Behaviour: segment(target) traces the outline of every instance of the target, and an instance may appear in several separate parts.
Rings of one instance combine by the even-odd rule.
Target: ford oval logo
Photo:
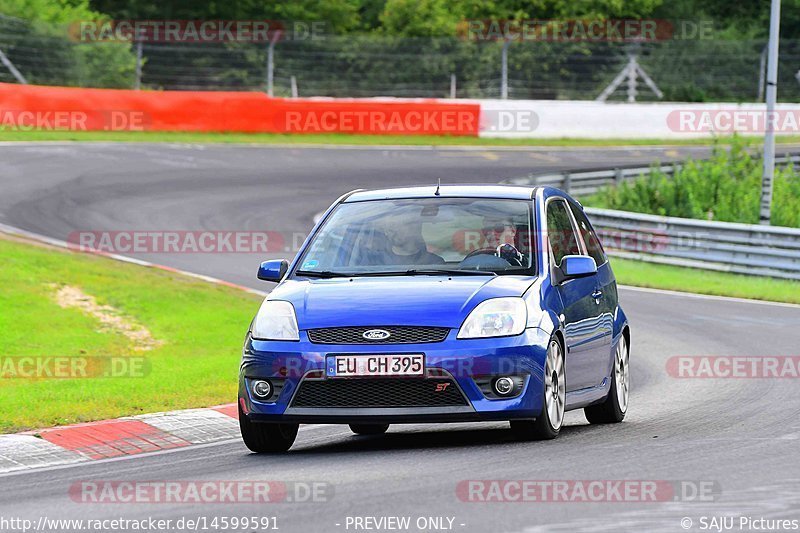
[[[366,331],[362,335],[362,337],[367,340],[383,340],[389,338],[392,334],[388,331],[380,329],[371,329]]]

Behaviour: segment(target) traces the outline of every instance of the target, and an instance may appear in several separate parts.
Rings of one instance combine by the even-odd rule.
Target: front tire
[[[620,423],[625,417],[629,400],[630,379],[629,362],[629,349],[624,335],[622,335],[615,352],[614,367],[612,374],[612,380],[609,393],[603,403],[585,408],[584,412],[587,420],[592,424]]]
[[[550,440],[558,436],[564,419],[566,392],[565,367],[562,346],[556,337],[549,342],[543,378],[544,385],[543,390],[543,406],[541,415],[536,420],[515,420],[510,423],[512,432],[517,439],[525,441],[538,440]]]
[[[359,435],[378,435],[383,434],[389,429],[389,424],[348,424],[352,432]]]
[[[292,446],[296,438],[300,424],[272,423],[255,423],[250,421],[242,411],[241,405],[239,405],[239,421],[242,438],[247,448],[256,453],[264,453],[285,452]]]

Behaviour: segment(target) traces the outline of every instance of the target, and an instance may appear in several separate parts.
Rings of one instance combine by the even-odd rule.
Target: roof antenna
[[[439,196],[440,195],[441,177],[437,178],[437,186],[436,190],[434,194],[435,196]]]

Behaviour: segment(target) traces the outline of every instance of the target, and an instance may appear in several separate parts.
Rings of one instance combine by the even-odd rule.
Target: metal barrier
[[[679,218],[596,208],[585,208],[609,255],[658,263],[761,276],[800,280],[800,228],[780,227]],[[657,167],[629,167],[623,168],[574,171],[510,179],[504,183],[524,185],[548,185],[560,188],[576,196],[592,194],[602,187],[638,177]],[[800,154],[789,154],[775,159],[776,163],[800,166]],[[681,163],[658,166],[662,172],[671,174]]]
[[[652,262],[754,275],[800,280],[800,229],[757,225],[697,220],[595,208],[585,208],[605,247],[613,255]]]

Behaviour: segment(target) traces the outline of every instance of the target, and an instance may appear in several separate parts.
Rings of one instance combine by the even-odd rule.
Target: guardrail
[[[595,208],[585,208],[604,246],[611,255],[659,263],[754,275],[800,280],[800,229],[746,224],[709,221],[670,217]]]
[[[546,185],[556,187],[565,191],[574,196],[593,194],[603,187],[613,185],[617,185],[623,181],[635,179],[649,172],[653,169],[658,169],[668,175],[672,175],[675,171],[684,165],[679,162],[659,165],[645,166],[623,166],[611,168],[590,169],[542,174],[533,173],[522,177],[506,179],[503,183],[518,185]],[[781,165],[792,164],[794,168],[800,168],[800,153],[788,153],[775,159],[775,163]]]
[[[793,228],[679,218],[596,208],[585,208],[605,247],[610,255],[658,263],[761,276],[800,280],[800,229]],[[504,183],[526,185],[549,185],[560,188],[576,196],[592,194],[602,187],[638,177],[657,167],[669,174],[682,165],[676,163],[654,167],[629,167],[609,169],[586,170],[529,176],[505,180]],[[791,164],[796,168],[800,167],[800,154],[788,154],[775,160],[779,164]]]

